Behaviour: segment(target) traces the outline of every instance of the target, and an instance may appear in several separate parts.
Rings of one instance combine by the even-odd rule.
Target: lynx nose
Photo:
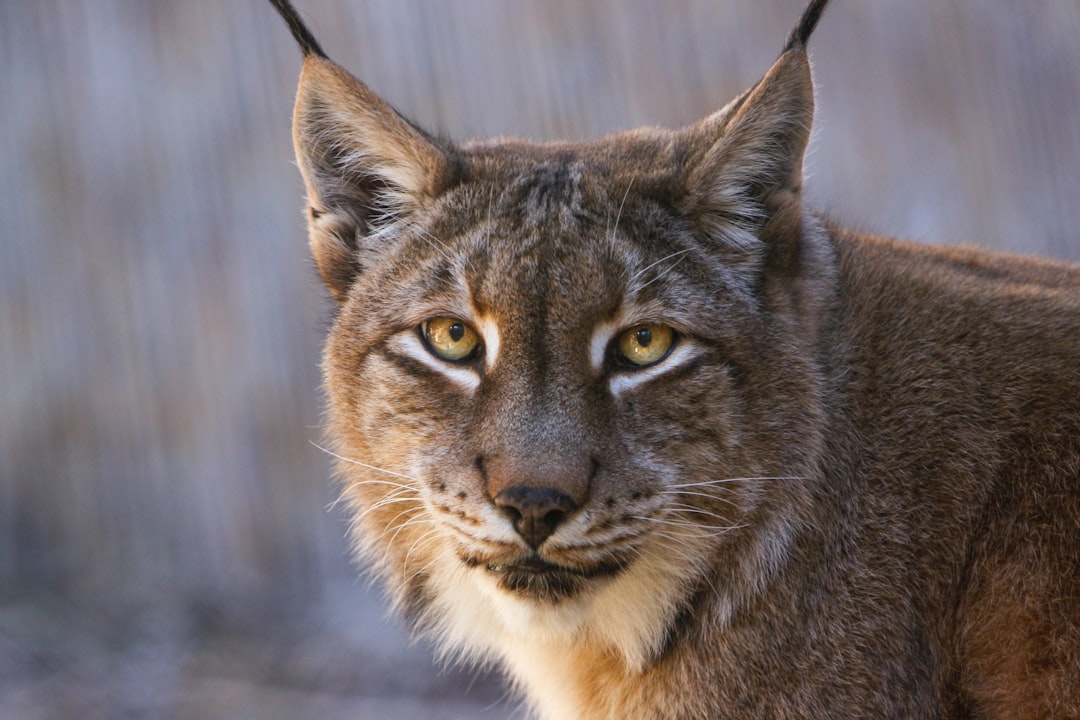
[[[494,502],[512,522],[515,529],[528,544],[535,551],[578,506],[569,496],[552,489],[522,486],[515,486],[504,490],[494,498]]]

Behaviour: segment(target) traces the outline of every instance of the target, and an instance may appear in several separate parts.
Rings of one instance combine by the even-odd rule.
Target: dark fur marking
[[[271,4],[275,7],[285,21],[305,57],[312,55],[327,59],[328,57],[289,0],[270,0]]]
[[[626,567],[626,561],[614,560],[586,569],[573,568],[552,564],[537,558],[530,558],[516,563],[504,565],[487,565],[486,569],[499,577],[499,588],[533,599],[555,603],[573,596],[582,590],[586,585],[586,581],[596,578],[616,575]]]
[[[791,32],[784,47],[785,52],[798,48],[805,48],[806,44],[814,30],[829,0],[812,0],[805,10],[798,24]]]

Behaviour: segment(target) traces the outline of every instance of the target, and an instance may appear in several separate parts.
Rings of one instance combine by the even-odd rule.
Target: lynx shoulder
[[[813,90],[806,45],[826,2],[812,1],[774,64],[759,82],[718,112],[678,130],[635,130],[583,143],[534,143],[512,140],[452,144],[425,133],[328,57],[286,0],[274,0],[305,54],[294,116],[294,145],[307,190],[311,250],[337,308],[324,356],[330,434],[357,547],[412,625],[467,658],[498,663],[542,718],[1080,718],[1080,266],[966,249],[941,249],[852,233],[819,218],[802,203],[802,163],[813,115]]]

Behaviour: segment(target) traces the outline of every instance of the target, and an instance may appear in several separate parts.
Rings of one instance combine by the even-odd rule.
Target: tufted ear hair
[[[337,301],[342,302],[362,264],[363,249],[384,239],[380,235],[434,199],[446,187],[453,165],[451,151],[409,122],[374,92],[339,66],[315,53],[306,55],[300,79],[293,120],[293,137],[296,156],[307,190],[310,245],[320,274]]]
[[[755,235],[772,214],[800,202],[802,163],[813,118],[813,90],[805,51],[785,52],[759,83],[727,107],[684,131],[693,138],[697,159],[689,166],[685,180],[694,213],[707,230],[711,223],[727,226]],[[735,244],[753,243],[752,239],[729,233],[728,242]]]
[[[691,150],[684,177],[688,207],[706,235],[721,245],[747,252],[755,260],[768,250],[768,236],[798,228],[801,211],[802,166],[812,124],[814,109],[814,93],[806,42],[828,0],[816,0],[810,4],[789,37],[785,49],[763,78],[724,108],[682,131]]]
[[[329,58],[289,0],[270,0],[289,28],[304,57],[293,117],[293,137],[296,156],[307,190],[310,246],[321,276],[337,302],[342,303],[357,273],[361,270],[365,250],[375,249],[395,227],[438,195],[449,183],[453,153],[407,120],[375,93]]]

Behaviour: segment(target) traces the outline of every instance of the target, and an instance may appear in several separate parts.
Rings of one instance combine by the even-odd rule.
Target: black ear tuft
[[[304,57],[315,55],[322,58],[327,58],[327,56],[309,29],[304,23],[289,0],[270,0],[271,4],[275,7],[285,21],[302,51]]]
[[[797,26],[791,31],[784,48],[784,52],[797,48],[805,47],[819,20],[829,0],[812,0],[805,10]]]

